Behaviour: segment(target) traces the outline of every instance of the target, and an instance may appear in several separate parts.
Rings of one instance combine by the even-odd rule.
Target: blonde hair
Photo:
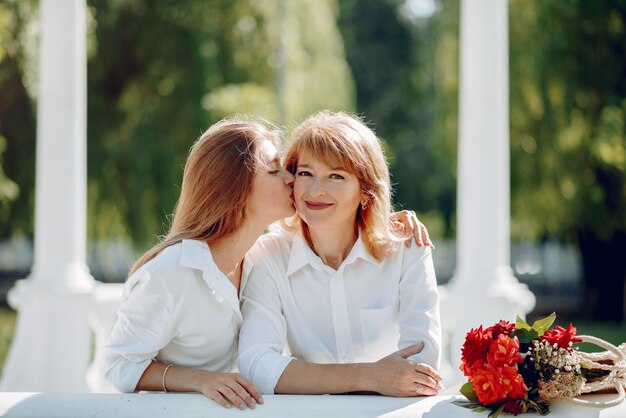
[[[355,221],[355,226],[360,228],[363,239],[367,249],[376,259],[380,260],[394,251],[394,244],[399,238],[390,226],[391,200],[391,189],[389,171],[380,142],[373,131],[365,125],[363,121],[356,116],[341,112],[322,111],[307,118],[295,129],[285,159],[285,168],[295,175],[299,158],[305,153],[332,166],[340,167],[358,178],[362,190],[369,198],[365,209],[359,204]],[[285,227],[291,230],[301,227],[305,238],[312,248],[312,243],[307,225],[297,213],[292,219],[285,223]]]
[[[235,232],[244,224],[247,200],[256,173],[262,163],[256,156],[260,141],[266,139],[272,141],[278,147],[279,133],[263,120],[246,120],[239,116],[219,121],[204,132],[191,148],[184,170],[180,196],[173,213],[170,230],[162,240],[138,259],[131,269],[129,275],[151,260],[166,248],[185,239],[194,239],[210,241],[225,237]]]

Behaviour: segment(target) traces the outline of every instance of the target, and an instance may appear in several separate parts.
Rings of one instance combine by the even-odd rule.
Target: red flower
[[[518,372],[516,367],[504,366],[501,373],[501,381],[505,391],[510,398],[517,399],[523,399],[527,393],[528,389],[524,382],[523,378]]]
[[[541,338],[542,340],[547,341],[550,345],[557,344],[558,346],[566,349],[570,347],[570,342],[573,343],[582,341],[580,338],[576,337],[576,328],[570,323],[566,330],[560,326],[556,326],[554,329],[546,331]]]
[[[478,361],[484,359],[492,339],[491,332],[487,333],[483,330],[481,325],[478,329],[472,329],[467,333],[465,341],[462,348],[462,362],[461,369],[467,377],[471,376],[470,370],[477,368],[483,366],[475,363]]]
[[[518,403],[511,399],[507,399],[504,403],[504,407],[503,410],[508,413],[515,415],[522,413],[523,408]]]
[[[502,334],[509,336],[513,332],[515,328],[515,324],[504,320],[501,320],[496,324],[486,329],[485,333],[491,332],[493,340],[497,338]]]
[[[473,389],[482,405],[489,405],[499,401],[505,398],[506,394],[505,390],[501,382],[499,371],[493,368],[484,368],[476,371],[473,377]]]
[[[485,365],[485,364],[484,360],[480,359],[478,359],[472,364],[471,365],[465,362],[466,361],[461,361],[461,365],[460,369],[466,377],[468,377],[471,382],[473,374],[479,369],[482,369]]]
[[[522,361],[522,359],[519,355],[519,351],[520,347],[517,338],[511,338],[501,333],[498,338],[494,340],[490,343],[489,349],[486,357],[489,364],[495,367],[509,365],[509,366]]]

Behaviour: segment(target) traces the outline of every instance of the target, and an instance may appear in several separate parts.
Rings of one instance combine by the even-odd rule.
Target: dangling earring
[[[362,211],[363,209],[364,211],[367,207],[368,202],[367,200],[363,202],[361,202]]]

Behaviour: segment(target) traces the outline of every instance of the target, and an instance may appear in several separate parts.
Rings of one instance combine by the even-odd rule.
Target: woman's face
[[[325,227],[342,228],[353,227],[359,205],[364,196],[358,179],[355,175],[337,167],[331,167],[325,162],[313,157],[309,154],[304,154],[298,158],[296,174],[294,182],[294,202],[299,215],[310,228]]]
[[[259,144],[258,153],[258,157],[261,163],[253,181],[252,190],[247,202],[246,211],[248,217],[264,222],[268,225],[273,222],[293,215],[295,211],[293,204],[293,184],[294,176],[281,166],[278,150],[272,142],[268,140],[262,140]]]

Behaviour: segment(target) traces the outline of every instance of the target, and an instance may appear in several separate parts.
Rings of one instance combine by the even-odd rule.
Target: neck
[[[309,228],[309,233],[314,252],[318,255],[323,262],[336,270],[347,257],[355,243],[358,237],[357,229],[354,224],[338,228],[336,226],[327,228]]]
[[[224,273],[238,290],[240,282],[243,260],[246,254],[256,241],[265,231],[265,226],[256,226],[246,222],[238,231],[225,237],[208,242],[214,260],[220,271]]]

